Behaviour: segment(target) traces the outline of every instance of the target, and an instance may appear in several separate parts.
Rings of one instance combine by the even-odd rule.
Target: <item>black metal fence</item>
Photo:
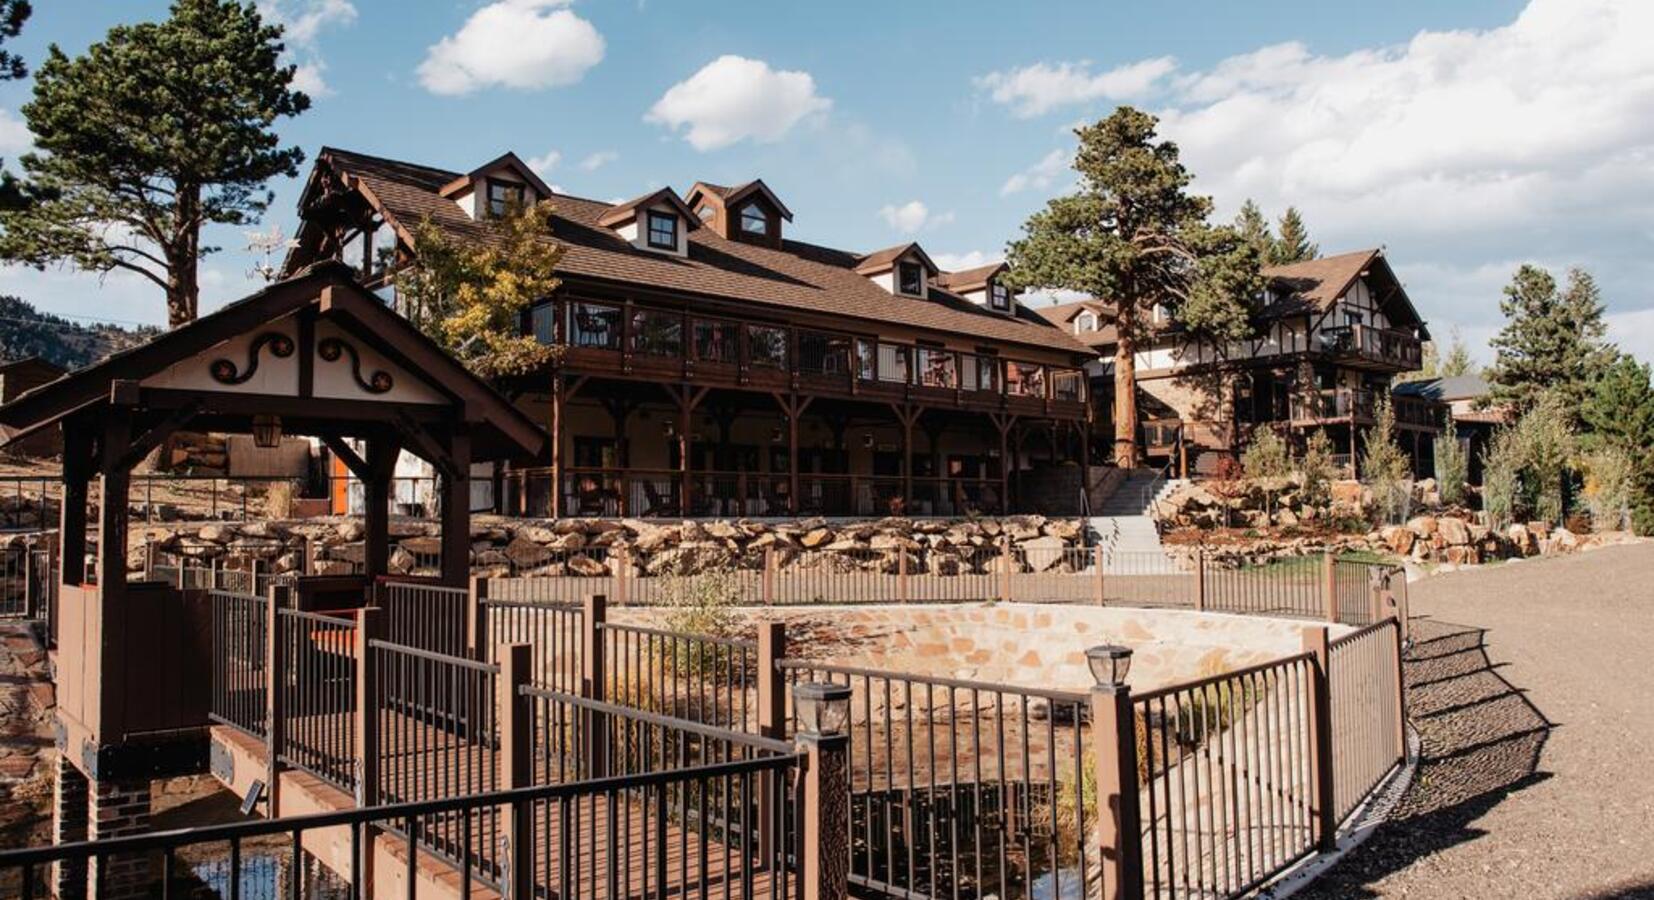
[[[248,735],[262,740],[267,738],[268,698],[267,644],[269,602],[263,597],[214,589],[209,595],[215,664],[213,668],[210,714],[212,721],[233,727]]]

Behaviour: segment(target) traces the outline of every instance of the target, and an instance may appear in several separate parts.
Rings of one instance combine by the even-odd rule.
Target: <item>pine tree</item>
[[[28,0],[0,0],[0,45],[20,34],[23,26],[32,13],[32,7]],[[28,202],[19,180],[9,171],[0,172],[0,210],[20,208]],[[27,76],[27,66],[21,58],[9,50],[0,49],[0,81],[19,80]]]
[[[1023,224],[1024,236],[1009,245],[1010,281],[1017,287],[1068,290],[1111,301],[1116,307],[1115,401],[1114,408],[1116,459],[1124,467],[1137,462],[1136,355],[1152,310],[1160,305],[1181,325],[1196,334],[1230,341],[1250,335],[1252,306],[1264,288],[1256,252],[1232,227],[1211,225],[1212,200],[1188,191],[1192,176],[1181,162],[1175,143],[1157,140],[1155,117],[1123,106],[1106,119],[1076,130],[1080,142],[1073,164],[1080,176],[1077,191],[1051,200]]]
[[[1439,377],[1450,378],[1465,376],[1472,371],[1474,364],[1459,329],[1455,326],[1452,330],[1450,344],[1447,354],[1441,358],[1437,366]]]
[[[1261,209],[1252,199],[1248,198],[1244,203],[1234,222],[1234,227],[1241,239],[1255,248],[1260,259],[1267,259],[1272,255],[1275,239],[1268,222]]]
[[[1375,403],[1375,424],[1366,434],[1361,463],[1361,474],[1371,487],[1380,518],[1384,522],[1397,522],[1407,514],[1411,491],[1409,462],[1395,440],[1395,418],[1393,406],[1389,398],[1381,395]]]
[[[295,67],[281,65],[281,28],[264,24],[255,6],[226,0],[175,0],[165,22],[118,26],[73,60],[54,45],[36,74],[33,100],[22,109],[39,151],[22,156],[28,204],[1,214],[0,257],[38,267],[64,263],[92,272],[131,271],[164,290],[170,326],[194,320],[199,299],[198,263],[212,248],[201,244],[201,229],[208,224],[244,225],[262,214],[273,197],[264,184],[273,176],[295,176],[304,154],[296,147],[282,148],[271,123],[307,110],[310,99],[291,88]]]
[[[1595,371],[1611,359],[1612,347],[1605,342],[1604,306],[1593,279],[1581,269],[1570,270],[1566,289],[1560,292],[1551,274],[1538,266],[1522,265],[1504,291],[1505,296],[1500,305],[1507,322],[1491,343],[1496,355],[1490,374],[1492,402],[1523,412],[1533,407],[1542,392],[1555,389],[1561,396],[1572,419],[1590,387]]]
[[[1654,533],[1654,453],[1649,452],[1654,446],[1654,370],[1628,355],[1622,354],[1600,374],[1579,410],[1584,430],[1580,443],[1595,452],[1616,451],[1632,462],[1631,501],[1634,525],[1639,534]]]
[[[1272,245],[1272,250],[1267,260],[1270,265],[1283,265],[1313,260],[1319,256],[1319,246],[1311,241],[1307,229],[1300,212],[1294,207],[1289,206],[1278,222],[1277,236]]]
[[[1463,501],[1468,477],[1468,461],[1466,448],[1455,432],[1453,424],[1450,419],[1444,433],[1434,438],[1434,456],[1435,472],[1440,500],[1443,506],[1450,507],[1456,506]]]

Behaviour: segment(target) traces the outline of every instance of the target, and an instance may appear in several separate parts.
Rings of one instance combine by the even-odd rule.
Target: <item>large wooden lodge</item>
[[[565,247],[558,292],[524,317],[523,329],[567,348],[559,364],[506,386],[517,404],[554,437],[541,459],[497,473],[495,499],[502,511],[541,515],[948,515],[1029,511],[1077,513],[1091,455],[1085,360],[1095,355],[1080,339],[1022,306],[1001,279],[1003,264],[945,273],[916,242],[861,254],[797,241],[785,235],[795,214],[762,179],[733,187],[700,182],[681,195],[668,186],[619,204],[557,194],[513,153],[464,173],[324,148],[301,199],[302,224],[286,267],[293,272],[327,257],[346,261],[389,302],[395,302],[392,265],[410,260],[413,230],[427,220],[457,239],[487,240],[488,221],[518,203],[553,202],[550,239]]]

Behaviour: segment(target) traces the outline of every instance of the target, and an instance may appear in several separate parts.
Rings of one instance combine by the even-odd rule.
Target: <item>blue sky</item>
[[[658,186],[764,177],[797,213],[791,236],[861,250],[916,239],[945,264],[997,258],[1029,212],[1063,187],[1072,127],[1127,101],[1157,113],[1225,217],[1252,195],[1273,215],[1296,202],[1327,252],[1382,244],[1439,338],[1458,327],[1481,357],[1498,321],[1498,290],[1519,261],[1590,267],[1609,294],[1613,337],[1646,359],[1654,358],[1654,182],[1654,17],[1643,0],[1470,0],[1384,4],[1182,2],[1173,18],[1139,4],[787,4],[516,0],[398,3],[369,0],[269,0],[265,11],[289,24],[291,57],[316,95],[313,109],[280,129],[309,155],[329,144],[462,170],[510,149],[539,163],[545,179],[576,195],[625,198]],[[164,318],[159,292],[134,278],[0,269],[0,288],[58,313],[151,323]],[[39,4],[15,50],[35,62],[52,41],[75,54],[117,22],[165,16],[163,2],[52,2]],[[222,228],[210,237],[227,250],[205,261],[204,310],[250,290],[242,231]],[[12,160],[29,142],[17,111],[30,92],[28,82],[0,86],[0,155]],[[267,222],[293,233],[296,182],[282,182]]]

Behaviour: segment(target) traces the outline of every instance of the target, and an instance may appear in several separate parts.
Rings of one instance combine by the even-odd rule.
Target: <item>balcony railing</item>
[[[1422,345],[1418,338],[1406,332],[1356,324],[1321,331],[1321,342],[1323,351],[1337,356],[1377,363],[1407,371],[1418,369],[1422,363]]]
[[[535,308],[528,320],[531,332],[540,343],[562,343],[591,363],[593,350],[612,355],[621,370],[654,373],[664,365],[682,367],[684,374],[739,379],[740,383],[773,383],[779,378],[796,379],[812,387],[884,395],[896,391],[938,399],[951,393],[960,403],[988,398],[1079,405],[1086,403],[1087,383],[1084,370],[923,345],[904,344],[833,332],[690,315],[683,312],[587,300],[569,300]]]
[[[1375,421],[1379,394],[1373,390],[1341,388],[1321,391],[1294,400],[1292,417],[1295,422],[1307,422],[1333,420],[1346,420],[1367,425]],[[1414,397],[1391,396],[1397,424],[1428,428],[1441,428],[1443,423],[1442,404]]]

